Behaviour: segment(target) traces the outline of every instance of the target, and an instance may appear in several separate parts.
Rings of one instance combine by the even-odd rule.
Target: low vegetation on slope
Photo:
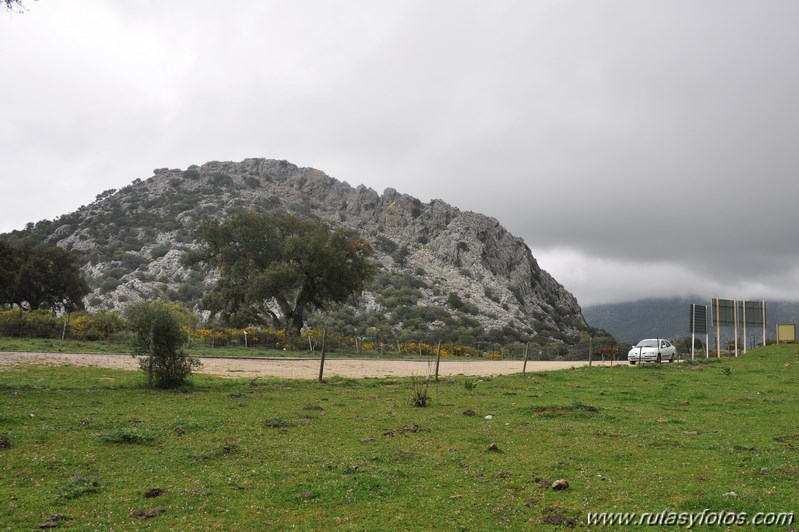
[[[325,383],[278,380],[234,380],[194,376],[192,386],[173,392],[146,390],[141,374],[88,368],[60,367],[11,367],[0,373],[0,524],[15,530],[45,525],[67,528],[248,529],[275,528],[432,529],[445,524],[452,529],[520,529],[550,524],[587,525],[587,512],[732,512],[736,515],[795,510],[799,459],[799,410],[794,393],[799,374],[799,359],[795,346],[759,348],[740,358],[665,365],[614,366],[481,379],[458,377],[435,384],[424,379],[332,379]],[[425,408],[416,407],[420,393],[426,394]]]
[[[334,322],[344,335],[378,335],[401,341],[426,339],[433,334],[444,342],[474,341],[507,343],[520,341],[573,346],[582,333],[590,332],[575,297],[539,266],[526,243],[503,228],[499,221],[477,213],[464,212],[439,200],[426,203],[388,188],[381,194],[362,186],[354,188],[315,169],[300,168],[285,161],[250,159],[240,162],[212,162],[182,170],[157,169],[149,179],[137,179],[120,190],[109,189],[97,195],[96,201],[57,218],[28,224],[25,228],[0,236],[14,245],[56,245],[71,252],[88,281],[90,293],[84,300],[89,311],[122,311],[129,303],[163,298],[202,312],[218,308],[199,304],[216,279],[216,273],[185,265],[181,260],[198,247],[198,227],[245,212],[294,215],[308,222],[322,222],[336,230],[352,231],[370,245],[377,270],[375,278],[364,286],[364,293],[327,315],[314,314],[309,325],[318,327],[321,322]],[[213,321],[206,312],[202,319]]]

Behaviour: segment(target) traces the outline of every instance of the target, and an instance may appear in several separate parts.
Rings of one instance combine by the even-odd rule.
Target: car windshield
[[[649,339],[647,340],[643,340],[637,343],[635,347],[656,347],[660,346],[658,340],[653,339]]]

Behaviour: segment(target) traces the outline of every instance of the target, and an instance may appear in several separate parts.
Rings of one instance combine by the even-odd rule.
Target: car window
[[[638,347],[658,347],[658,344],[656,340],[642,340],[635,346]]]

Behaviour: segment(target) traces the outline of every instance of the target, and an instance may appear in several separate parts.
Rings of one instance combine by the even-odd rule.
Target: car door
[[[661,351],[661,361],[669,361],[675,358],[676,353],[674,346],[669,342],[665,340],[661,340],[660,353]]]

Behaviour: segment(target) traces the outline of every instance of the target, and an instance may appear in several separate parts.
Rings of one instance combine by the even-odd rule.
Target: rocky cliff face
[[[430,330],[440,326],[441,317],[463,315],[471,325],[487,331],[513,331],[517,338],[566,340],[588,329],[576,299],[539,266],[525,243],[505,230],[497,220],[472,212],[463,212],[438,199],[427,203],[389,188],[381,194],[363,186],[353,187],[312,168],[300,168],[285,161],[250,159],[239,162],[211,162],[184,170],[158,168],[148,180],[138,180],[118,191],[109,190],[99,195],[95,202],[54,221],[42,221],[10,236],[14,238],[55,243],[78,254],[94,291],[88,298],[90,308],[120,308],[130,301],[164,296],[195,305],[210,280],[179,265],[180,255],[192,246],[191,230],[198,220],[211,216],[222,216],[240,209],[279,210],[353,229],[372,242],[382,272],[359,307],[390,320],[395,331],[403,329],[403,322],[392,315],[392,299],[381,292],[380,282],[413,278],[415,307],[445,309],[425,324]]]

